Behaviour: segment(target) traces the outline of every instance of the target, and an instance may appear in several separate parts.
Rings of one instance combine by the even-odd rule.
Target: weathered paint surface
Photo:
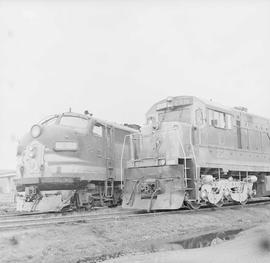
[[[184,186],[186,195],[185,200],[193,202],[216,200],[219,195],[222,202],[225,198],[236,200],[240,202],[255,195],[260,196],[270,195],[269,187],[270,167],[270,120],[250,114],[245,111],[234,108],[230,108],[189,96],[180,96],[165,99],[153,105],[146,115],[146,124],[139,135],[134,135],[131,141],[133,152],[131,159],[125,172],[125,195],[129,196],[131,180],[142,180],[147,177],[154,179],[159,177],[158,173],[149,173],[143,168],[148,167],[160,167],[183,166],[184,172],[176,174],[185,181]],[[141,190],[135,191],[136,198],[147,204],[134,203],[128,207],[143,209],[151,202],[153,207],[158,202],[158,198],[151,201],[141,198]],[[207,196],[202,196],[201,188],[203,184],[202,175],[212,175],[212,181],[207,182],[209,190]],[[171,174],[167,173],[165,168],[162,178],[170,178]],[[215,183],[221,178],[223,179],[222,184]],[[163,209],[170,209],[170,205],[164,205]],[[138,170],[135,174],[132,170]]]
[[[64,193],[63,191],[58,194],[53,193],[55,183],[51,190],[52,194],[48,194],[48,188],[46,193],[39,190],[44,188],[44,180],[39,180],[35,183],[29,183],[29,178],[54,178],[58,182],[58,186],[64,182],[65,178],[77,178],[83,181],[94,184],[96,188],[86,189],[90,201],[92,195],[100,195],[106,200],[113,200],[114,191],[119,192],[121,176],[121,169],[129,158],[129,147],[128,143],[122,152],[123,143],[126,136],[137,131],[128,127],[93,118],[92,116],[73,113],[63,113],[65,114],[56,115],[42,122],[36,128],[35,132],[40,133],[38,136],[34,136],[32,131],[24,136],[18,148],[18,155],[17,178],[17,183],[18,199],[18,210],[44,211],[49,210],[60,210],[70,202],[70,196],[66,198],[61,197]],[[28,189],[32,193],[31,198],[24,195]],[[68,188],[72,189],[74,183],[71,182]],[[106,181],[109,181],[109,185],[106,189]],[[83,202],[80,200],[76,200],[77,204]],[[35,190],[30,187],[35,185]],[[24,204],[26,199],[29,204]],[[122,155],[122,164],[120,161]],[[81,194],[78,195],[80,199]]]

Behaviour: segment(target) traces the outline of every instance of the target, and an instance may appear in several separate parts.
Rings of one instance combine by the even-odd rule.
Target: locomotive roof
[[[175,101],[183,99],[190,100],[190,103],[186,104],[193,104],[195,101],[199,101],[204,104],[208,107],[217,109],[218,110],[227,111],[225,112],[231,113],[233,109],[234,108],[230,108],[218,103],[210,101],[210,100],[203,99],[193,96],[177,96],[173,97],[168,97],[164,99],[159,101],[156,103],[148,110],[147,115],[153,111],[153,110],[155,111],[158,105],[159,105],[167,101],[168,99],[169,98]]]
[[[241,109],[237,109],[233,107],[229,107],[225,106],[222,104],[208,100],[193,96],[177,96],[173,97],[168,97],[164,99],[159,101],[152,106],[147,112],[146,115],[148,115],[156,111],[158,105],[159,105],[167,101],[168,98],[172,98],[171,99],[176,101],[181,99],[185,99],[190,100],[191,103],[189,104],[193,104],[196,101],[203,103],[207,107],[228,113],[233,114],[236,112],[242,112],[244,111],[239,110]],[[267,118],[257,115],[248,112],[244,112],[244,113],[248,114],[248,115],[269,121],[269,118]]]
[[[67,112],[60,114],[61,117],[61,115],[68,116],[80,117],[82,118],[91,120],[89,119],[91,119],[96,121],[100,123],[108,126],[112,126],[116,128],[131,132],[133,133],[138,132],[136,129],[133,129],[127,126],[113,122],[108,121],[93,117],[92,115],[88,115],[79,113],[71,112]]]
[[[116,128],[131,132],[136,133],[134,132],[138,132],[138,130],[131,128],[127,126],[124,126],[124,125],[113,122],[107,121],[108,120],[103,120],[95,118],[91,118],[97,121],[106,125],[115,127]]]
[[[213,100],[208,100],[200,98],[195,97],[193,97],[197,99],[203,103],[208,107],[219,110],[226,111],[228,113],[232,113],[233,109],[234,111],[235,109],[216,102],[211,101]]]
[[[214,109],[216,108],[218,111],[218,109],[232,114],[236,112],[239,112],[244,113],[250,116],[262,119],[268,121],[269,121],[269,119],[265,117],[261,116],[245,111],[238,109],[243,107],[228,107],[218,103],[210,101],[205,99],[197,98],[198,99],[204,103],[207,104],[205,105]]]

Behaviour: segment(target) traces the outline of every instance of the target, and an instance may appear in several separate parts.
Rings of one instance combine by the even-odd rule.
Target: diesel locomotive
[[[178,209],[185,205],[192,209],[198,209],[202,205],[221,206],[225,203],[234,202],[244,204],[251,198],[255,197],[270,196],[270,120],[248,113],[246,108],[241,107],[229,108],[210,101],[203,100],[192,96],[179,96],[175,97],[169,97],[153,105],[146,115],[146,123],[141,129],[140,133],[129,135],[131,157],[124,172],[124,185],[122,207],[146,210]]]
[[[69,112],[48,117],[33,126],[30,131],[22,139],[18,146],[17,155],[18,159],[17,172],[17,177],[14,181],[16,186],[16,194],[15,198],[18,211],[38,211],[42,212],[55,211],[60,211],[64,209],[85,208],[89,208],[93,206],[114,205],[119,203],[121,199],[121,193],[122,183],[121,179],[122,173],[122,169],[129,157],[129,145],[123,146],[123,142],[126,136],[137,131],[132,128],[114,123],[109,122],[95,118],[86,111],[85,114],[81,114]]]

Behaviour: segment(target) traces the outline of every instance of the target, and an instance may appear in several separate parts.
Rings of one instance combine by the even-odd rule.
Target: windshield
[[[61,125],[71,127],[76,129],[80,131],[86,132],[87,130],[88,124],[88,120],[80,117],[70,116],[62,116],[59,123]]]
[[[160,122],[179,121],[189,123],[191,122],[190,117],[190,109],[188,108],[181,108],[183,109],[179,109],[167,112],[163,112],[159,113],[159,120]]]

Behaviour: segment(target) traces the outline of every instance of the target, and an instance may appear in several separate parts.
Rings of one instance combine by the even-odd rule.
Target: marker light
[[[40,125],[36,124],[37,125],[33,125],[31,129],[31,134],[33,138],[36,138],[40,136],[42,129]]]

